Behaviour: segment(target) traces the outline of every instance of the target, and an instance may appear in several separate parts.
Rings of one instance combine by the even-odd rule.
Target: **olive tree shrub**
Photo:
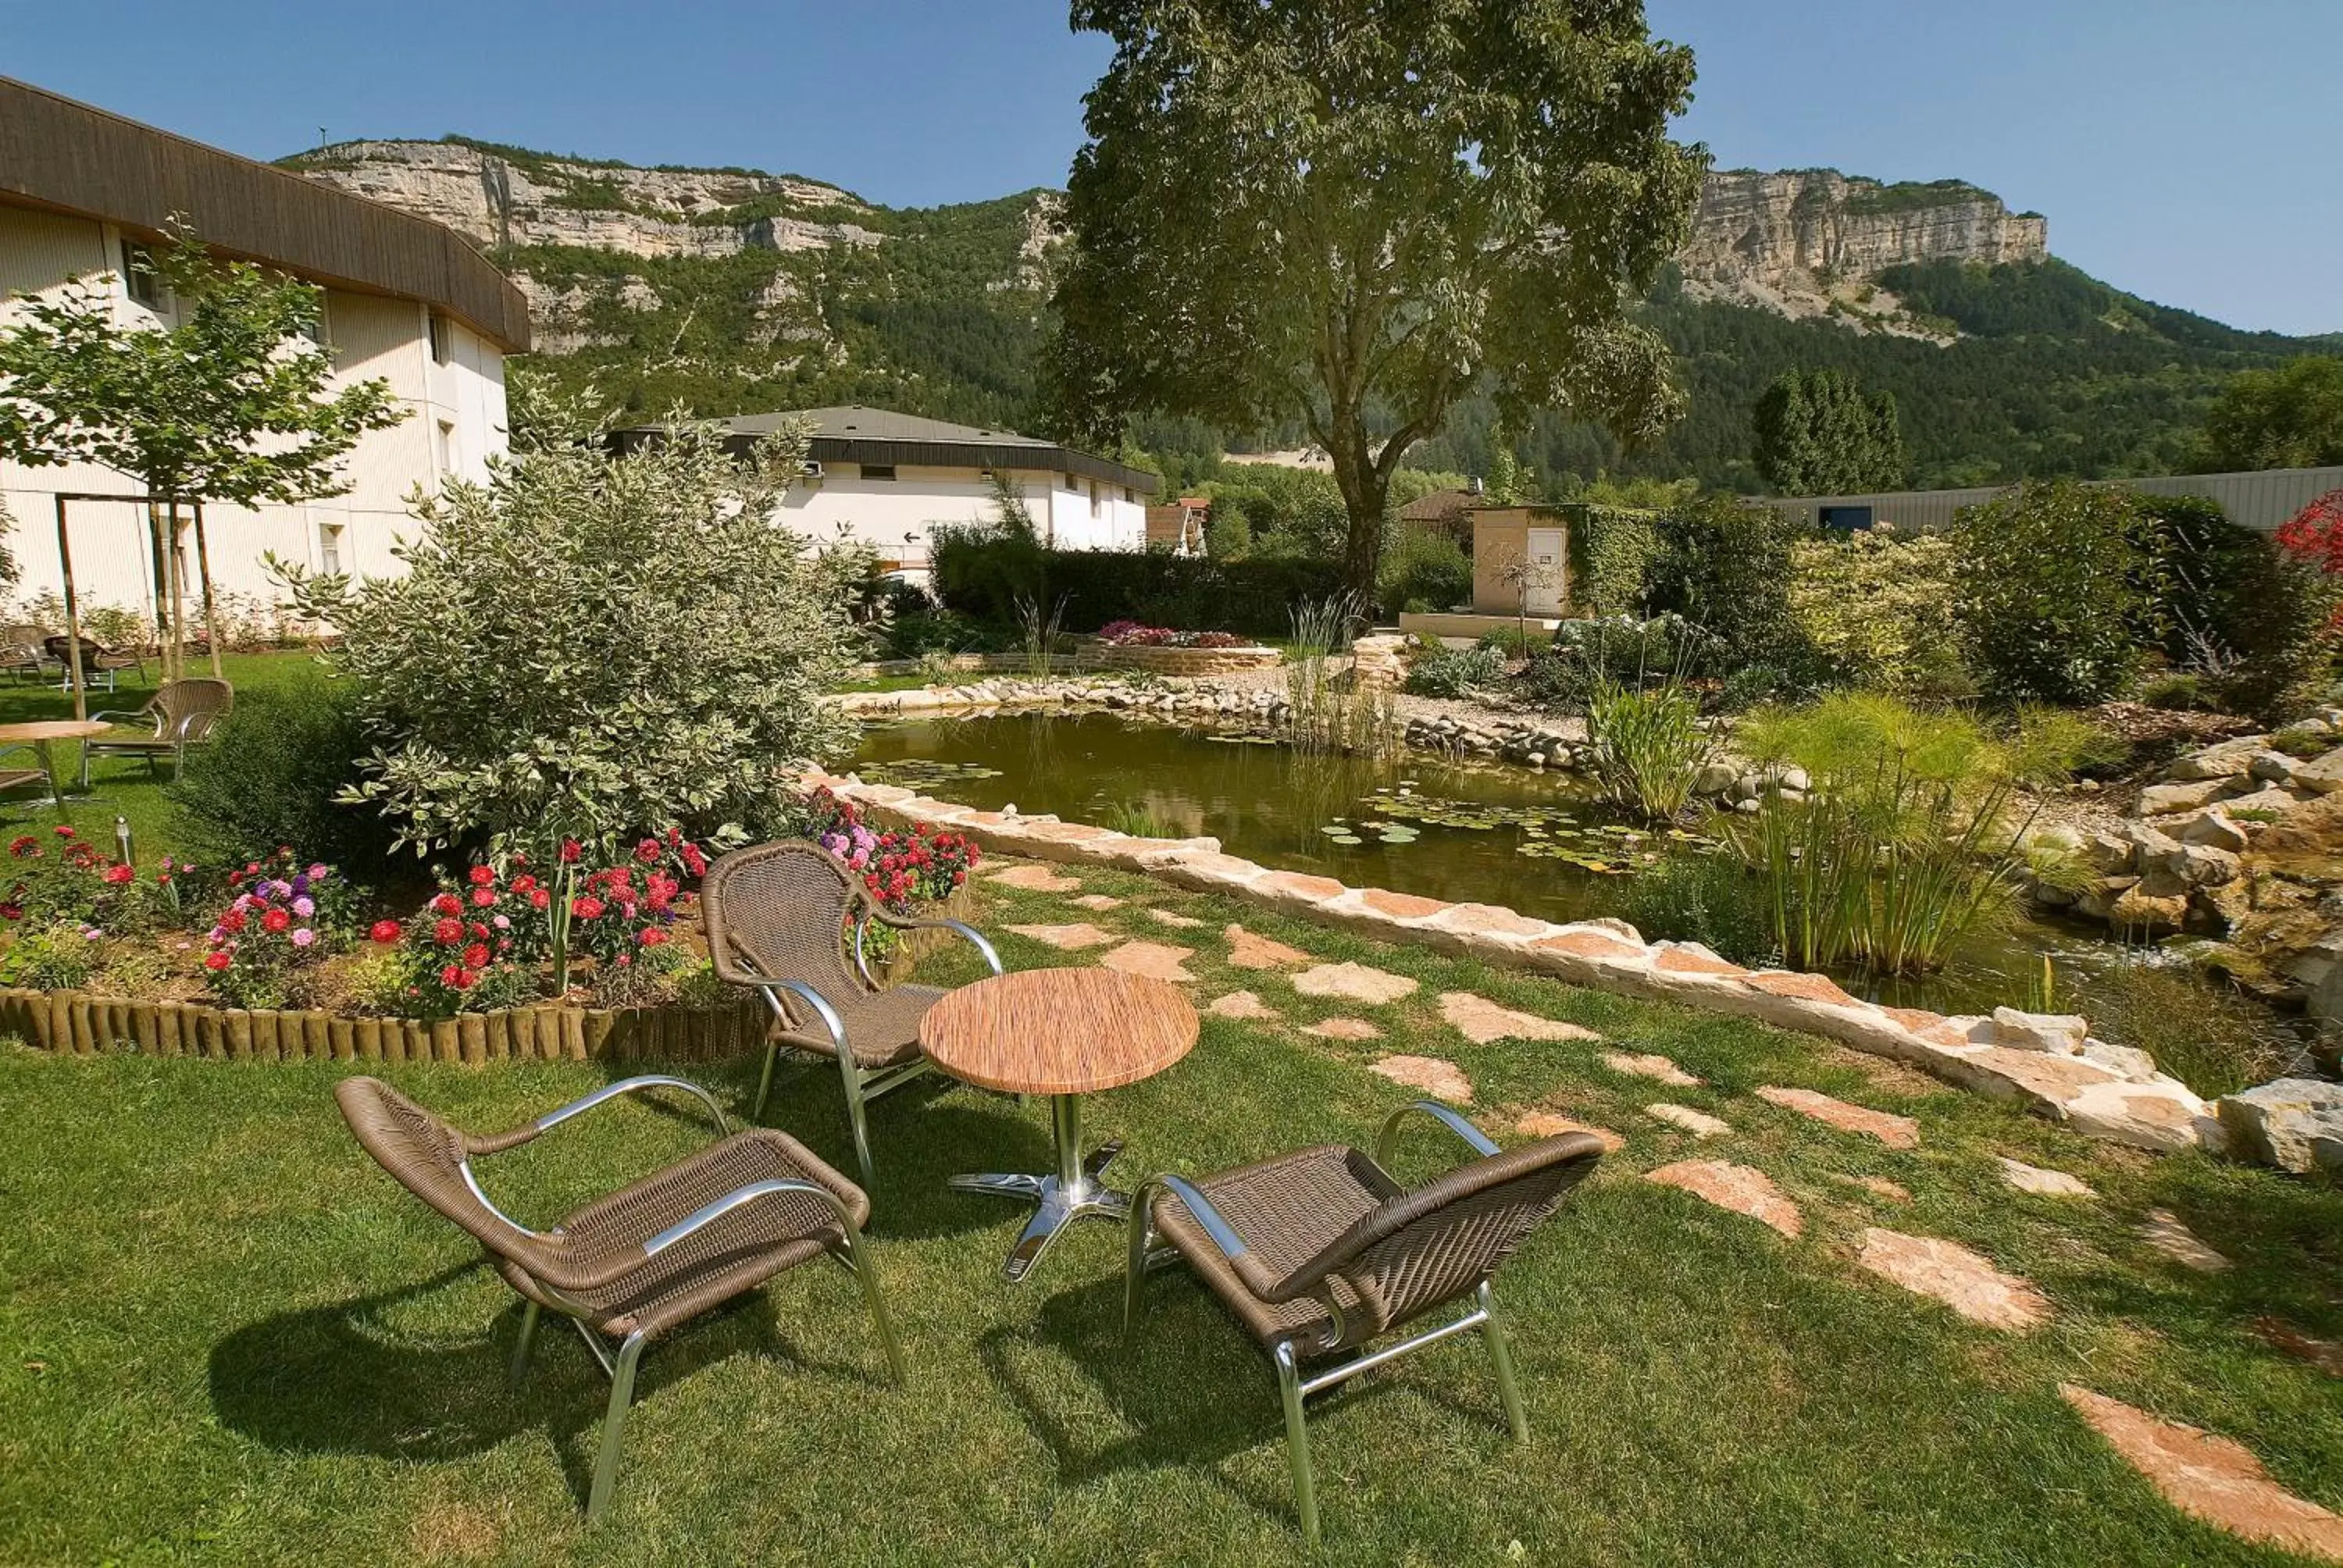
[[[2137,667],[2143,648],[2162,631],[2163,574],[2152,524],[2130,495],[2117,489],[2060,481],[2026,486],[1958,512],[1952,533],[1958,613],[1976,662],[1975,670],[1987,696],[2002,702],[2095,703],[2118,694]]]
[[[497,468],[488,486],[451,483],[439,498],[415,500],[422,537],[400,548],[406,575],[352,583],[277,568],[306,611],[331,621],[343,634],[333,659],[355,682],[374,747],[348,795],[397,819],[400,841],[420,853],[460,842],[542,846],[564,838],[607,841],[676,827],[721,843],[764,825],[777,808],[776,769],[843,749],[851,728],[820,701],[860,648],[850,612],[858,562],[809,548],[770,518],[806,452],[806,429],[778,431],[740,461],[711,432],[679,427],[626,456],[590,444],[543,443]]]

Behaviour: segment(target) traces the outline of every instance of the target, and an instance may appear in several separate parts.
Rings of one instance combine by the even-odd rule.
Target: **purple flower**
[[[290,935],[291,940],[296,947],[306,948],[313,944],[316,940],[315,930],[306,927],[294,929]]]
[[[291,908],[297,917],[306,920],[313,916],[317,910],[314,901],[307,896],[295,898]]]
[[[309,890],[309,878],[305,874],[297,874],[289,882],[289,891],[295,895],[306,895]]]

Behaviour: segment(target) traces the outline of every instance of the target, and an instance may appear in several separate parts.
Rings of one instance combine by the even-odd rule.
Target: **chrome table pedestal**
[[[1016,1173],[965,1174],[948,1179],[951,1190],[1003,1196],[1037,1203],[1037,1210],[1011,1250],[1003,1266],[1003,1277],[1011,1283],[1022,1281],[1061,1232],[1080,1218],[1102,1218],[1120,1224],[1128,1220],[1131,1195],[1104,1187],[1100,1177],[1122,1149],[1121,1140],[1107,1142],[1085,1158],[1081,1148],[1081,1097],[1073,1093],[1051,1096],[1052,1127],[1059,1169],[1051,1175]]]

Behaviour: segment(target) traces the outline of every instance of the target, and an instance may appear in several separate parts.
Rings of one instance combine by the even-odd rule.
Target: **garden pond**
[[[1491,902],[1554,921],[1624,913],[1624,881],[1664,855],[1709,852],[1712,846],[1694,830],[1653,831],[1620,819],[1577,777],[1408,752],[1396,759],[1302,752],[1258,733],[1150,722],[1108,714],[1001,713],[872,723],[854,765],[864,779],[905,785],[960,804],[1056,816],[1138,833],[1217,837],[1228,851],[1272,866],[1454,901]],[[1958,1013],[2028,1004],[2046,955],[2057,970],[2056,1006],[2090,1011],[2091,975],[2124,960],[2126,950],[2096,929],[2026,919],[2006,930],[1973,939],[1941,972],[1916,980],[1841,971],[1836,978],[1857,996]]]

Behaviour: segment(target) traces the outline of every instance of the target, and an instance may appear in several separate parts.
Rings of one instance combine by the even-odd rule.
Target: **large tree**
[[[1054,300],[1058,323],[1046,365],[1057,415],[1069,435],[1111,441],[1131,414],[1158,409],[1252,431],[1301,424],[1331,457],[1348,516],[1345,580],[1364,603],[1373,593],[1390,478],[1412,447],[1437,431],[1458,398],[1485,385],[1517,422],[1542,407],[1606,423],[1628,439],[1653,435],[1680,409],[1664,344],[1631,313],[1686,236],[1707,154],[1668,138],[1669,120],[1689,102],[1691,53],[1651,37],[1635,0],[1075,0],[1072,25],[1111,37],[1116,54],[1085,104],[1089,143],[1076,155],[1064,216],[1073,241]]]
[[[2229,380],[2207,417],[2206,466],[2209,472],[2343,465],[2343,358],[2306,355],[2272,369],[2241,371]]]
[[[164,564],[176,556],[180,504],[226,503],[247,507],[324,498],[347,489],[339,463],[363,435],[405,417],[385,381],[374,378],[334,387],[330,355],[315,340],[323,292],[310,284],[251,264],[219,262],[179,223],[170,240],[139,261],[171,303],[165,325],[145,325],[121,316],[103,278],[78,280],[55,295],[22,297],[16,321],[0,331],[0,456],[28,466],[91,462],[137,480],[162,505],[149,516],[156,557],[157,624],[166,634],[166,661],[176,658],[180,614]]]
[[[1894,397],[1885,391],[1866,397],[1852,378],[1832,369],[1790,370],[1778,377],[1759,397],[1754,413],[1755,462],[1761,475],[1779,493],[1795,496],[1825,496],[1896,489],[1903,485],[1909,469]]]

